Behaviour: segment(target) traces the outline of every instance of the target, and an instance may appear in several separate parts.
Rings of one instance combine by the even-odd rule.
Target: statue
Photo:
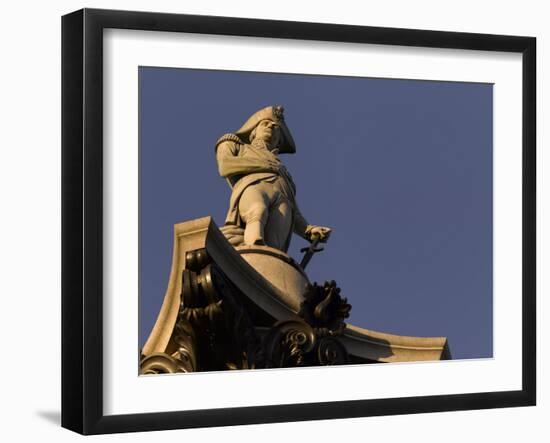
[[[309,224],[299,210],[296,200],[296,188],[291,176],[279,158],[279,154],[292,154],[296,152],[294,141],[284,120],[283,108],[279,106],[269,106],[254,113],[237,132],[223,135],[216,143],[216,157],[220,176],[225,177],[232,190],[229,207],[224,226],[221,230],[233,246],[246,245],[265,245],[287,252],[293,232],[311,242],[326,242],[330,236],[331,228]]]
[[[318,242],[326,242],[331,232],[330,228],[308,224],[297,206],[295,183],[277,155],[296,152],[294,141],[284,121],[282,108],[269,106],[253,114],[238,131],[223,135],[216,144],[216,156],[220,175],[226,178],[232,190],[225,226],[219,229],[210,216],[174,224],[174,244],[172,268],[164,300],[153,330],[141,351],[140,374],[152,374],[239,369],[250,369],[444,359],[451,358],[446,338],[403,337],[359,328],[345,322],[351,308],[334,280],[321,284],[311,283],[305,271]],[[311,242],[300,265],[286,254],[293,231]]]

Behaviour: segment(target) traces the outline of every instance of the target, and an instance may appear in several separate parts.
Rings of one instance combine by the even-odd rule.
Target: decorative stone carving
[[[319,286],[315,283],[307,286],[304,293],[304,297],[299,314],[304,320],[317,329],[324,335],[340,335],[344,332],[345,326],[344,319],[348,317],[351,309],[351,305],[347,303],[347,299],[340,296],[340,288],[337,287],[334,280],[329,282],[325,282],[323,286]]]
[[[315,333],[312,327],[303,321],[286,321],[276,323],[263,340],[263,346],[266,362],[266,367],[284,367],[303,366],[309,361],[308,357],[314,349],[316,340]]]
[[[211,259],[204,248],[186,253],[185,268],[182,272],[182,287],[180,308],[173,334],[174,351],[170,354],[157,352],[143,358],[140,367],[140,373],[146,374],[264,368],[341,364],[349,362],[345,347],[337,341],[345,326],[343,320],[348,314],[350,307],[340,296],[334,281],[321,286],[307,284],[298,319],[272,322],[261,336],[257,331],[258,323],[246,307],[246,298]]]

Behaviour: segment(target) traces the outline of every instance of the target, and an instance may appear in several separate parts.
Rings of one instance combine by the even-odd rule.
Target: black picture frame
[[[401,29],[173,14],[83,9],[62,17],[62,426],[83,434],[94,434],[311,420],[524,406],[536,405],[536,99],[536,38],[525,37]],[[510,52],[522,54],[523,77],[522,82],[523,223],[522,292],[522,390],[510,391],[315,403],[119,415],[103,415],[103,303],[102,294],[103,272],[103,45],[103,30],[108,28],[307,40]]]

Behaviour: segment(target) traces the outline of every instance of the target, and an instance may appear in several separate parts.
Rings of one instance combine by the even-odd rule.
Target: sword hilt
[[[318,252],[324,250],[324,248],[316,248],[320,241],[320,236],[316,234],[312,236],[311,241],[309,246],[300,249],[300,252],[308,252],[306,251]]]
[[[309,262],[314,253],[319,252],[324,250],[324,248],[316,248],[316,247],[320,241],[320,236],[318,235],[313,235],[311,238],[311,242],[309,246],[301,249],[300,252],[305,252],[305,254],[300,264],[303,270],[306,266]]]

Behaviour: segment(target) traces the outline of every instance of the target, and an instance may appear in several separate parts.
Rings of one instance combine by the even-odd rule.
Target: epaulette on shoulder
[[[232,133],[229,133],[225,134],[217,140],[216,145],[215,145],[217,150],[218,145],[226,141],[230,141],[241,144],[243,143],[241,139],[236,135]]]

